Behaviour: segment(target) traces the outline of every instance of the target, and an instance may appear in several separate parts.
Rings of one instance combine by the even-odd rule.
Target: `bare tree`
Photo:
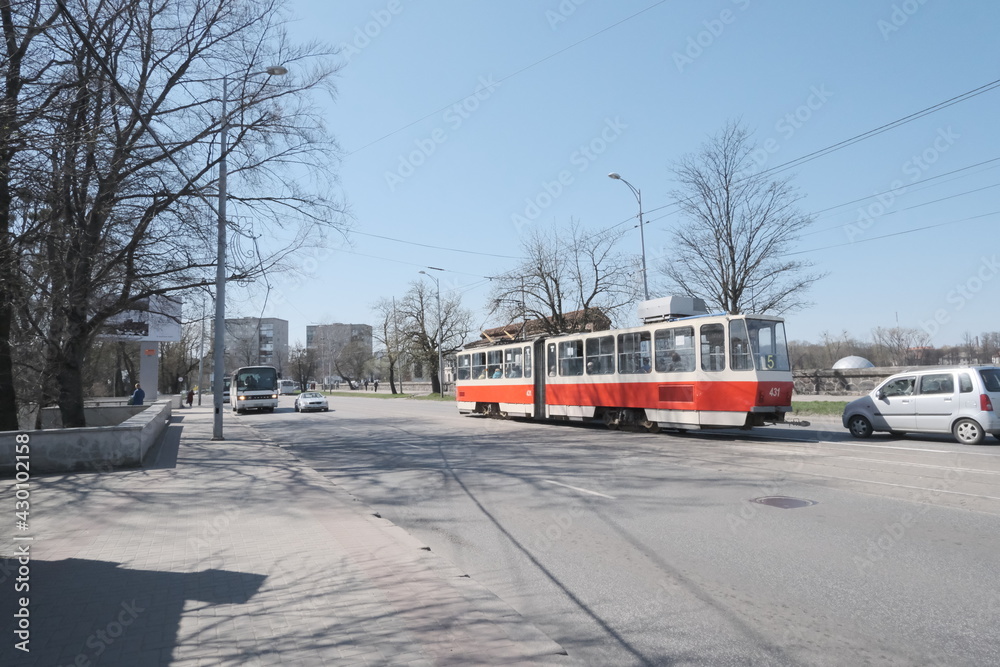
[[[737,122],[730,122],[720,133],[705,143],[697,154],[684,157],[673,171],[681,187],[674,193],[684,221],[673,235],[672,255],[659,266],[660,270],[681,293],[702,296],[712,305],[732,314],[745,312],[780,313],[806,306],[803,293],[823,275],[807,272],[811,264],[805,261],[788,259],[787,252],[800,233],[814,221],[795,206],[801,198],[790,184],[790,178],[775,179],[757,169],[751,155],[754,148],[748,131]]]
[[[306,391],[307,384],[315,375],[317,367],[316,351],[298,344],[290,349],[289,358],[289,365],[291,373],[299,385],[302,391]]]
[[[328,88],[336,67],[319,46],[293,47],[284,39],[281,0],[219,0],[208,4],[174,0],[119,0],[67,9],[33,44],[42,63],[31,82],[47,113],[19,115],[21,135],[32,132],[31,155],[25,159],[35,183],[30,197],[43,204],[32,235],[24,235],[16,276],[0,275],[4,292],[20,293],[20,331],[6,332],[7,313],[0,303],[0,407],[10,402],[12,392],[5,380],[4,346],[16,338],[44,340],[45,376],[54,378],[64,425],[84,426],[82,369],[89,349],[107,318],[153,295],[212,284],[216,258],[214,238],[214,198],[218,196],[217,168],[222,157],[213,143],[223,124],[231,130],[226,156],[234,186],[228,189],[235,214],[229,221],[231,239],[245,238],[253,253],[229,252],[228,279],[247,281],[280,267],[287,256],[303,243],[309,226],[337,219],[338,205],[326,195],[328,183],[303,180],[295,165],[310,165],[312,175],[332,174],[336,147],[323,132],[322,120],[310,102],[310,91]],[[266,252],[256,240],[264,230],[296,226],[295,241]],[[296,68],[293,75],[272,80],[257,75],[276,63]],[[6,265],[7,241],[8,235],[0,236],[0,264]],[[10,186],[13,172],[0,170],[0,189]],[[10,196],[5,213],[0,191],[0,216],[10,223]],[[0,63],[9,80],[13,60]],[[31,1],[15,4],[30,9]],[[5,140],[0,128],[0,152]]]
[[[635,264],[630,256],[616,250],[619,234],[606,232],[592,233],[584,230],[578,222],[572,220],[567,225],[546,231],[534,229],[522,240],[521,249],[525,258],[515,269],[495,278],[489,302],[492,314],[498,315],[506,324],[534,320],[547,333],[553,334],[583,330],[597,321],[612,319],[637,301],[639,284],[635,279]]]
[[[367,346],[362,341],[352,341],[341,348],[334,359],[334,366],[338,374],[348,382],[349,386],[354,387],[354,382],[363,379],[366,366],[372,358]]]
[[[460,296],[456,295],[448,296],[447,292],[439,293],[425,281],[415,281],[399,303],[399,314],[404,325],[403,332],[411,357],[431,373],[432,392],[441,393],[438,359],[438,343],[440,334],[442,358],[454,353],[464,344],[472,328],[472,314],[462,306]],[[440,322],[438,318],[438,296],[440,296]]]
[[[394,299],[388,299],[382,298],[375,304],[374,310],[378,318],[377,322],[373,329],[373,337],[384,349],[384,362],[387,366],[391,393],[396,395],[396,374],[397,366],[403,357],[405,348],[405,342],[402,334],[405,330],[405,325],[401,325],[400,317]]]
[[[0,3],[0,24],[3,34],[3,44],[0,48],[0,175],[0,431],[18,429],[14,359],[16,355],[12,342],[18,334],[16,320],[18,310],[26,305],[27,295],[19,275],[19,258],[22,244],[31,242],[38,218],[27,213],[38,206],[31,190],[38,162],[31,149],[37,125],[53,102],[53,94],[36,84],[44,79],[52,59],[45,36],[53,26],[59,10],[42,0]],[[35,387],[42,385],[41,368],[37,367]],[[39,355],[34,354],[29,357],[33,366]],[[35,46],[37,42],[44,44],[40,49]]]
[[[877,360],[872,361],[879,366],[906,366],[918,364],[923,360],[922,348],[928,344],[929,336],[923,330],[896,326],[891,328],[877,327],[872,331],[873,345],[873,355]]]

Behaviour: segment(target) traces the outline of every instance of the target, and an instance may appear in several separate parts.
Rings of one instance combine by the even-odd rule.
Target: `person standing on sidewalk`
[[[132,395],[131,400],[131,405],[142,405],[145,397],[145,393],[142,389],[140,383],[135,383],[135,389]]]

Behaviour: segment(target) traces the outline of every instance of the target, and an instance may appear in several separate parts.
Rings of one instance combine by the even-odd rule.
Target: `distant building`
[[[263,365],[274,366],[282,377],[286,369],[288,360],[288,321],[277,318],[248,318],[225,319],[225,346],[226,372],[230,373],[238,367],[252,365]]]
[[[318,374],[322,375],[325,383],[329,383],[329,379],[337,376],[335,360],[345,346],[353,342],[361,343],[368,359],[373,355],[373,330],[371,325],[363,324],[354,324],[332,323],[334,324],[310,325],[306,327],[306,347],[315,353],[318,366]]]

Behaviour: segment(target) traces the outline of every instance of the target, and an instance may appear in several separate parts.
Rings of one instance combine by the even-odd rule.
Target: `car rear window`
[[[980,369],[979,373],[983,380],[985,389],[989,392],[1000,392],[1000,369]]]

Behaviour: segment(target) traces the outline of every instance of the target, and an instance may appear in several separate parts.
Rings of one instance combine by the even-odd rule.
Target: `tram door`
[[[545,354],[545,338],[534,340],[533,347],[533,383],[534,415],[535,419],[545,419],[547,415],[546,411],[545,390],[546,367]]]

